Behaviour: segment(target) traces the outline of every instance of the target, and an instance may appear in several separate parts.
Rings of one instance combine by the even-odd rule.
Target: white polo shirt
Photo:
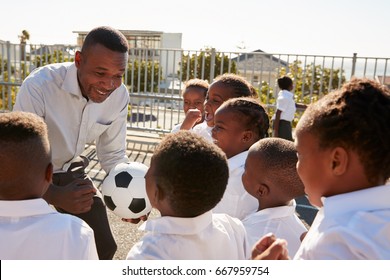
[[[97,155],[103,168],[107,172],[118,163],[128,161],[126,154],[126,133],[129,96],[126,88],[123,84],[112,93],[108,99],[101,103],[95,103],[83,97],[77,79],[77,69],[74,63],[61,63],[57,64],[51,64],[34,70],[24,81],[17,95],[14,110],[32,112],[42,117],[48,126],[49,139],[51,146],[54,171],[66,171],[70,161],[78,156],[84,151],[86,143],[96,141]]]
[[[207,140],[211,142],[213,142],[212,134],[211,130],[212,132],[213,127],[210,127],[208,126],[206,121],[203,122],[193,127],[193,132],[203,137]]]
[[[292,256],[296,253],[301,243],[300,238],[301,234],[307,231],[306,227],[298,217],[295,212],[296,204],[294,199],[288,206],[283,206],[263,209],[248,216],[242,221],[246,230],[250,246],[253,247],[260,238],[266,234],[271,232],[278,238],[282,238],[287,240],[289,255]]]
[[[249,194],[245,189],[242,182],[242,175],[244,172],[245,161],[249,151],[245,151],[241,153],[228,159],[229,173],[229,177],[227,186],[223,196],[220,202],[213,209],[213,213],[224,213],[241,220],[245,218],[246,216],[255,212],[258,210],[258,200]]]
[[[285,90],[281,90],[278,94],[275,113],[276,113],[276,110],[280,110],[282,112],[280,116],[280,120],[285,120],[291,122],[294,118],[296,110],[296,104],[294,100],[294,96],[292,92]],[[275,119],[275,115],[274,115],[272,119]]]
[[[0,260],[69,260],[98,259],[93,230],[83,221],[77,217],[66,214],[61,214],[51,208],[44,199],[32,199],[31,200],[11,201],[0,200]]]
[[[212,260],[210,259],[219,260],[225,259],[236,260],[242,260],[249,259],[251,251],[246,238],[245,230],[241,222],[238,220],[223,214],[213,214],[209,211],[201,215],[193,218],[182,218],[166,216],[148,220],[139,227],[147,232],[139,242],[134,245],[127,255],[127,259],[152,259],[175,260]]]
[[[390,260],[390,185],[384,185],[324,198],[322,198],[323,206],[319,211],[308,233],[303,241],[301,246],[294,258],[299,259],[328,260],[332,259],[349,260],[357,259],[376,260]]]

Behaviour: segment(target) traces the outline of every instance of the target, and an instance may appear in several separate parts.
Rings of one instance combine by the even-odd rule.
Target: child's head
[[[163,139],[154,152],[151,160],[151,164],[146,176],[146,185],[148,196],[151,202],[152,206],[160,211],[162,216],[189,217],[194,217],[204,213],[212,209],[221,199],[226,188],[229,174],[226,157],[220,149],[202,137],[195,134],[189,131],[182,130],[176,133],[168,135]]]
[[[373,81],[366,79],[353,79],[338,90],[323,97],[317,102],[310,105],[306,110],[298,123],[296,130],[296,144],[298,155],[298,172],[305,186],[305,190],[312,204],[322,206],[320,198],[353,191],[383,184],[390,175],[390,93],[388,89]]]
[[[205,118],[209,127],[214,127],[214,115],[216,110],[221,106],[223,102],[231,98],[240,97],[255,97],[256,93],[254,89],[245,79],[240,76],[233,74],[224,74],[217,77],[214,81],[209,87],[206,99],[205,108]]]
[[[293,82],[291,78],[287,76],[282,76],[284,77],[278,78],[277,82],[280,89],[283,90],[289,90],[289,91],[293,89]]]
[[[212,137],[214,138],[214,142],[223,150],[228,158],[230,158],[244,151],[248,150],[251,145],[261,139],[267,136],[269,125],[269,118],[264,108],[256,99],[249,97],[232,98],[223,103],[217,110],[215,114],[215,125],[212,131]]]
[[[297,157],[295,148],[293,142],[280,138],[265,138],[257,142],[250,147],[247,159],[245,165],[245,170],[242,176],[242,181],[246,191],[254,197],[258,199],[259,203],[259,210],[267,208],[282,206],[287,205],[294,198],[304,195],[304,187],[299,177],[296,169]]]
[[[207,81],[199,79],[190,79],[192,80],[188,80],[185,84],[185,87],[183,91],[184,112],[187,113],[189,109],[197,109],[201,112],[202,116],[202,120],[197,123],[200,123],[204,121],[204,104],[206,97],[209,85]]]
[[[20,112],[0,113],[0,200],[19,200],[32,199],[42,197],[51,182],[52,174],[52,170],[51,157],[46,125],[40,117],[31,113]]]

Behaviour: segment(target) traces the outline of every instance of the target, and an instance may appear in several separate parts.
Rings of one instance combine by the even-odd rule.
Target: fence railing
[[[128,86],[131,102],[130,106],[128,127],[132,129],[158,133],[166,133],[184,118],[181,94],[185,81],[192,78],[207,79],[210,83],[216,76],[226,73],[236,73],[247,79],[256,89],[262,102],[271,110],[275,104],[275,96],[278,90],[276,80],[280,75],[288,74],[294,78],[294,90],[297,101],[308,103],[339,87],[353,76],[374,79],[384,84],[390,84],[387,70],[389,58],[369,57],[360,57],[355,53],[349,57],[343,56],[334,56],[291,54],[275,54],[265,53],[259,50],[252,52],[224,52],[213,49],[199,50],[165,49],[137,49],[130,49],[127,69],[124,76],[124,83]],[[76,46],[58,45],[25,45],[0,42],[0,111],[12,110],[16,95],[23,80],[33,69],[47,64],[74,60],[74,54],[80,48]]]

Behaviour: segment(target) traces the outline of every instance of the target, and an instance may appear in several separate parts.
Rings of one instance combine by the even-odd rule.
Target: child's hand
[[[180,129],[185,130],[190,130],[196,123],[201,121],[202,119],[202,114],[200,110],[198,109],[189,109],[186,114],[186,116],[182,124]]]
[[[278,239],[272,234],[267,234],[260,239],[255,245],[252,250],[252,260],[287,260],[289,259],[286,240],[282,239]]]

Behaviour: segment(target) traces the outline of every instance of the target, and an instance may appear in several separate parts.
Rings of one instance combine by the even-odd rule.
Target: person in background
[[[181,129],[187,130],[191,130],[194,126],[203,122],[204,120],[204,104],[207,92],[209,85],[206,80],[196,79],[192,79],[185,82],[185,87],[183,91],[183,109],[186,116],[182,123],[177,124],[172,130],[171,132],[175,132]]]
[[[293,141],[292,130],[292,122],[295,116],[296,108],[305,109],[307,106],[304,104],[294,102],[294,95],[291,91],[293,90],[293,82],[291,78],[287,76],[283,76],[277,80],[280,91],[278,94],[276,105],[276,110],[274,116],[272,117],[273,123],[273,136],[283,138],[288,140]]]
[[[269,118],[263,106],[256,100],[250,97],[241,97],[239,98],[233,98],[226,101],[216,111],[214,117],[214,126],[212,130],[212,135],[215,144],[221,148],[225,153],[228,159],[229,167],[229,181],[226,190],[222,199],[213,210],[214,213],[224,213],[242,220],[249,214],[256,212],[258,208],[258,201],[246,191],[242,183],[242,176],[246,159],[248,154],[248,149],[257,141],[267,136],[269,125]]]
[[[211,210],[221,199],[225,190],[229,175],[226,157],[219,148],[202,137],[190,131],[182,130],[165,136],[152,155],[150,167],[145,177],[147,193],[152,206],[160,212],[161,216],[147,221],[141,225],[140,229],[147,231],[140,241],[133,246],[127,255],[127,259],[162,259],[169,260],[192,259],[204,260],[211,259],[248,259],[250,255],[250,249],[247,244],[245,229],[240,221],[225,214],[213,214]]]
[[[51,184],[53,169],[47,127],[41,118],[32,113],[18,112],[0,113],[0,246],[0,260],[69,260],[98,259],[93,231],[85,222],[78,218],[67,214],[61,214],[54,210],[42,197]]]
[[[294,199],[300,196],[304,195],[304,187],[297,173],[296,167],[297,159],[296,151],[293,142],[284,139],[271,137],[260,140],[250,147],[245,164],[245,170],[242,176],[243,184],[247,192],[258,200],[259,207],[257,212],[249,215],[242,221],[246,229],[250,246],[253,247],[260,237],[270,232],[279,237],[287,240],[288,250],[291,255],[295,254],[301,243],[300,237],[307,229],[296,213],[296,203]]]
[[[86,175],[85,169],[88,165],[88,160],[84,157],[80,157],[84,150],[87,143],[95,141],[97,155],[103,169],[107,173],[117,164],[129,161],[126,152],[126,136],[129,95],[126,87],[122,82],[128,59],[128,42],[122,33],[110,27],[101,26],[91,30],[85,38],[81,51],[77,51],[75,55],[75,61],[48,65],[35,69],[24,81],[16,98],[14,110],[32,112],[43,118],[48,126],[49,138],[52,149],[54,171],[53,182],[43,197],[47,202],[55,206],[58,211],[75,215],[87,222],[94,230],[98,253],[100,259],[112,259],[116,251],[117,246],[111,232],[107,217],[106,208],[99,192],[94,186],[91,179]]]

